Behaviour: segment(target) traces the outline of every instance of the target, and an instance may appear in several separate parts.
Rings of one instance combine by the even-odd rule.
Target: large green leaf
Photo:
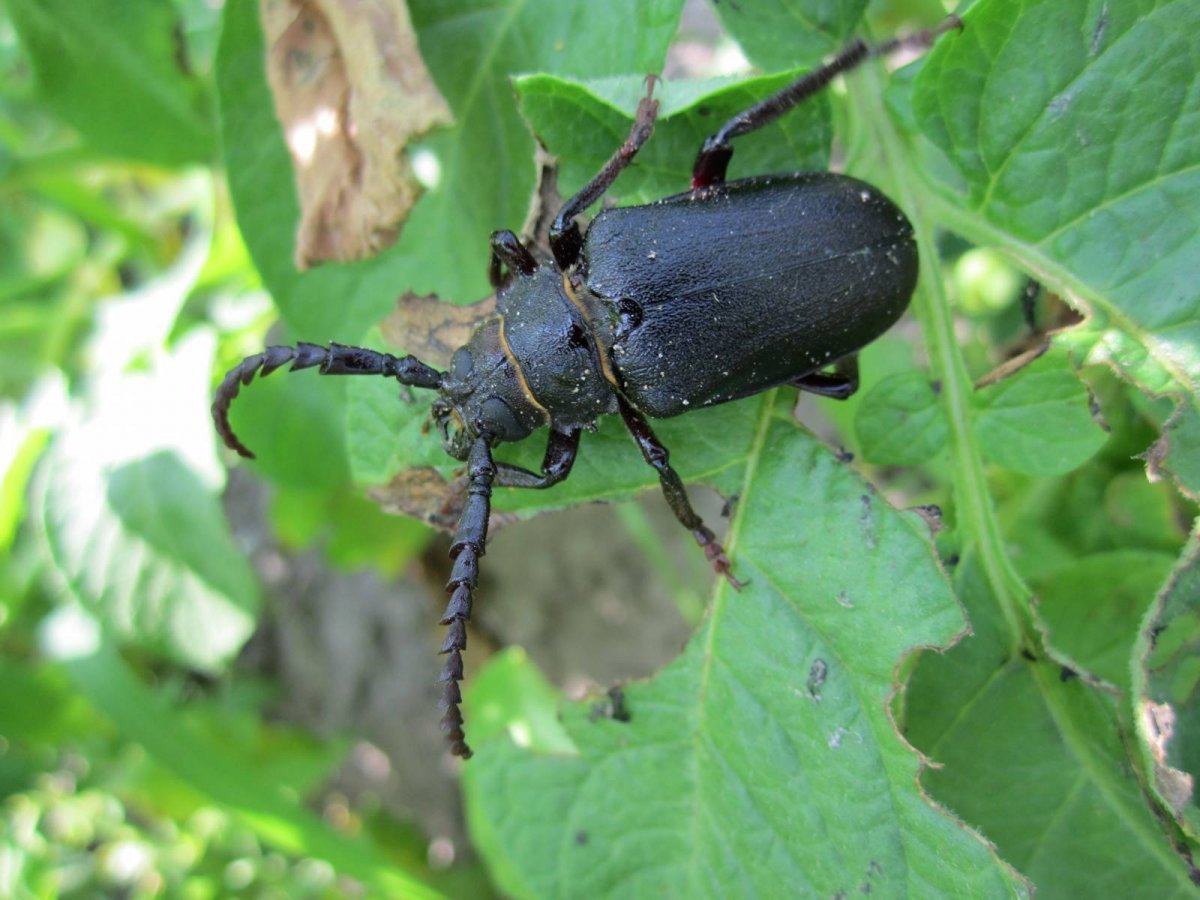
[[[651,682],[625,687],[626,723],[584,704],[567,709],[564,723],[574,751],[552,736],[534,741],[534,753],[500,737],[478,743],[466,782],[480,848],[516,896],[753,896],[787,891],[826,896],[852,893],[999,896],[1022,892],[1022,885],[978,837],[929,803],[915,783],[920,761],[896,734],[888,706],[896,687],[896,662],[917,647],[946,643],[962,628],[961,614],[931,552],[924,520],[892,509],[843,463],[793,424],[788,397],[770,395],[757,402],[749,464],[741,475],[739,508],[729,536],[739,575],[751,582],[741,593],[719,586],[708,616],[681,656]],[[527,726],[513,733],[526,745],[541,729]],[[529,713],[517,710],[511,722],[529,721]]]
[[[940,46],[917,78],[914,106],[922,128],[950,156],[966,187],[944,185],[940,209],[953,229],[1008,249],[1022,265],[1093,311],[1098,326],[1119,330],[1193,396],[1200,388],[1200,315],[1194,262],[1200,257],[1200,229],[1193,208],[1200,185],[1200,130],[1190,126],[1200,117],[1200,93],[1196,89],[1200,7],[1185,0],[1089,0],[984,2],[972,6],[963,32]]]
[[[173,5],[152,0],[92,0],[86,4],[58,0],[7,0],[7,5],[35,71],[40,100],[81,133],[91,153],[170,165],[210,161],[215,149],[209,97],[200,81],[189,72],[179,14]]]
[[[1044,897],[1104,896],[1192,897],[1195,889],[1186,866],[1172,848],[1160,822],[1148,806],[1116,726],[1117,710],[1113,698],[1065,675],[1060,665],[1015,652],[979,568],[967,559],[955,581],[973,624],[974,636],[945,655],[923,655],[909,686],[906,709],[907,738],[942,765],[922,776],[929,790],[967,821],[980,824],[1005,858],[1030,878]]]

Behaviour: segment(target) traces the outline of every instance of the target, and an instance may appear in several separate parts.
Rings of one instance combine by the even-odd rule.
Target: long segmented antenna
[[[378,375],[395,378],[403,384],[415,387],[437,389],[442,384],[443,374],[411,356],[399,357],[364,348],[331,343],[329,347],[301,342],[296,347],[274,346],[247,358],[227,373],[217,390],[211,410],[216,429],[226,445],[244,457],[252,459],[256,456],[234,434],[228,420],[228,410],[243,385],[248,385],[258,373],[265,376],[291,361],[290,371],[318,367],[321,375]]]
[[[462,652],[466,646],[466,626],[470,619],[474,591],[478,580],[479,559],[485,551],[492,487],[496,472],[487,435],[478,437],[472,446],[468,460],[468,483],[466,504],[459,520],[450,552],[453,563],[452,573],[446,587],[451,596],[441,622],[448,630],[439,652],[448,656],[439,680],[443,685],[443,696],[439,706],[444,710],[442,727],[450,743],[450,752],[465,759],[473,754],[466,742],[460,705],[462,699],[459,683],[463,678]]]

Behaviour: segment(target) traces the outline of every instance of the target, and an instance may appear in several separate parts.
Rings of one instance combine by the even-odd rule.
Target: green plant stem
[[[965,549],[976,554],[1012,636],[1012,650],[1040,645],[1030,611],[1031,593],[1014,568],[1008,556],[985,475],[982,457],[973,426],[972,393],[974,389],[956,339],[950,299],[938,267],[938,255],[934,235],[935,212],[923,184],[914,176],[910,161],[914,155],[905,151],[909,140],[896,129],[883,101],[884,81],[879,67],[874,66],[848,80],[848,90],[877,150],[893,196],[912,221],[920,255],[919,285],[915,302],[932,371],[940,387],[940,400],[950,428],[956,506]]]

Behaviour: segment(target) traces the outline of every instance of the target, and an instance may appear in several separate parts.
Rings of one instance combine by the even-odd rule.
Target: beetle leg
[[[451,596],[440,624],[447,625],[447,635],[439,651],[448,657],[438,680],[443,684],[443,697],[439,704],[444,711],[442,726],[447,735],[452,755],[468,758],[473,754],[466,742],[460,705],[462,699],[459,684],[463,677],[462,651],[466,648],[466,626],[470,619],[474,591],[478,580],[478,559],[484,555],[490,508],[490,498],[496,470],[491,457],[488,438],[482,435],[473,443],[468,460],[468,483],[466,504],[460,517],[450,551],[453,567],[446,589]]]
[[[793,108],[822,90],[838,75],[853,69],[868,59],[889,54],[902,48],[923,49],[929,47],[939,35],[953,28],[962,28],[962,21],[956,16],[950,16],[937,27],[900,38],[896,38],[871,46],[858,38],[842,49],[826,64],[807,73],[777,92],[733,117],[703,143],[693,167],[692,188],[697,189],[724,182],[728,164],[733,153],[732,139],[770,124]]]
[[[722,546],[692,507],[681,479],[669,463],[669,452],[653,432],[646,420],[626,399],[618,394],[618,404],[625,423],[647,462],[658,472],[661,487],[668,504],[678,520],[690,531],[715,570],[735,588],[740,588],[745,585],[733,575],[731,564]]]
[[[794,379],[789,383],[802,390],[836,400],[845,400],[857,392],[859,385],[858,358],[857,354],[851,354],[835,364],[833,372],[814,372]]]
[[[491,252],[488,275],[491,286],[497,289],[507,284],[513,274],[530,275],[538,268],[537,261],[511,230],[493,231],[490,240]],[[502,266],[508,269],[507,278],[502,272]]]
[[[656,76],[647,77],[648,86],[646,95],[638,105],[633,126],[627,139],[590,181],[561,207],[550,229],[549,242],[556,261],[561,269],[566,270],[577,261],[583,244],[583,239],[574,218],[602,196],[615,180],[623,169],[627,167],[652,134],[659,103],[651,98]]]
[[[577,456],[582,429],[576,428],[560,430],[552,426],[541,468],[541,475],[520,467],[501,462],[495,462],[496,474],[494,484],[498,486],[538,489],[545,489],[565,479],[569,474]]]
[[[379,375],[395,378],[406,386],[436,389],[441,385],[444,374],[428,366],[412,356],[398,357],[368,349],[332,343],[328,347],[300,342],[296,347],[274,346],[247,358],[227,373],[217,390],[211,410],[216,429],[228,447],[244,457],[253,459],[255,455],[234,434],[228,420],[229,407],[243,385],[247,385],[258,374],[265,376],[291,361],[290,371],[318,366],[321,375]]]

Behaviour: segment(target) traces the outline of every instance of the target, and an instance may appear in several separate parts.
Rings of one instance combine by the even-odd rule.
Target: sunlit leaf
[[[209,474],[192,462],[193,455],[213,452],[209,435],[190,433],[203,428],[213,342],[200,339],[186,344],[176,358],[153,373],[115,377],[97,398],[91,412],[56,436],[36,475],[31,513],[42,529],[53,568],[75,596],[119,637],[204,671],[216,671],[236,653],[253,629],[259,599],[257,583],[243,553],[235,546]],[[196,418],[163,419],[165,409],[192,409]]]
[[[480,743],[466,783],[470,802],[486,820],[475,835],[506,890],[518,896],[633,894],[716,896],[774,893],[781,884],[822,896],[866,892],[993,896],[1021,893],[1022,885],[978,837],[928,802],[915,783],[919,760],[896,734],[887,704],[895,688],[895,662],[915,647],[951,641],[963,622],[932,554],[923,524],[888,507],[851,470],[790,423],[787,400],[768,396],[757,404],[753,464],[744,474],[730,540],[739,575],[751,582],[743,592],[719,587],[708,616],[679,659],[649,682],[624,687],[627,722],[597,713],[591,702],[569,707],[563,719],[576,751],[530,751],[503,739]]]

